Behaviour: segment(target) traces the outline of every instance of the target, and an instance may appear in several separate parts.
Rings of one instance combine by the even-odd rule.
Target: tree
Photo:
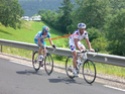
[[[59,14],[57,12],[49,10],[41,10],[37,13],[42,16],[42,21],[43,21],[48,24],[48,25],[53,27],[54,28],[58,30],[60,29],[57,22],[58,22],[58,20]]]
[[[12,27],[16,29],[18,26],[19,28],[21,21],[20,23],[20,19],[23,13],[23,11],[20,6],[18,2],[18,0],[8,0],[10,1],[6,0],[0,0],[0,21],[3,25]]]
[[[117,13],[114,17],[110,23],[110,25],[108,29],[108,33],[107,36],[109,43],[109,45],[108,50],[113,54],[121,55],[125,55],[125,45],[124,47],[125,41],[125,9],[122,9],[118,12]]]
[[[60,27],[62,32],[67,33],[68,31],[67,32],[67,27],[72,24],[71,15],[72,10],[73,6],[70,0],[62,0],[64,1],[60,4],[63,6],[59,7],[59,9],[61,12],[61,16],[59,18],[59,22],[58,20],[59,26]]]
[[[90,28],[88,29],[87,29],[89,36],[89,38],[90,42],[91,42],[96,39],[100,37],[101,37],[103,36],[100,36],[104,34],[97,29],[95,28]]]
[[[76,11],[75,9],[75,14],[73,18],[75,18],[76,23],[77,21],[86,23],[88,27],[92,27],[100,29],[101,28],[102,28],[105,23],[105,20],[107,19],[105,19],[109,12],[109,8],[108,8],[109,6],[108,5],[109,1],[107,0],[76,0],[77,6]]]
[[[114,0],[109,0],[111,8],[115,10],[113,11],[118,10],[125,8],[125,2],[124,4],[125,1],[123,0],[116,0],[118,1]]]

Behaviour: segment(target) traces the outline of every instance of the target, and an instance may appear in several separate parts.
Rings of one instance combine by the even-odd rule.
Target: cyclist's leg
[[[86,49],[86,48],[79,40],[78,45],[81,51],[85,51]]]
[[[42,55],[43,53],[42,52],[44,47],[42,39],[41,42],[42,46],[39,45],[38,40],[39,39],[34,39],[35,42],[38,46],[39,47],[38,52],[38,60],[41,61],[42,61],[43,56]]]
[[[76,59],[77,61],[77,52],[75,51],[72,52],[73,60],[73,67],[76,68],[77,68]]]
[[[69,46],[72,53],[73,59],[73,67],[76,68],[77,64],[76,66],[77,55],[76,48],[74,43],[70,38],[69,42]]]
[[[39,47],[38,52],[39,56],[42,55],[43,48],[41,47]]]
[[[43,47],[43,56],[45,57],[47,54],[46,44],[44,40],[42,43]]]
[[[73,67],[75,68],[72,69],[74,76],[77,76],[77,70],[76,72],[77,68],[77,62],[76,64],[77,59],[77,55],[76,48],[73,42],[71,41],[69,41],[70,50],[71,50],[73,58]]]
[[[46,47],[44,47],[43,52],[43,53],[44,58],[47,54],[47,50]]]

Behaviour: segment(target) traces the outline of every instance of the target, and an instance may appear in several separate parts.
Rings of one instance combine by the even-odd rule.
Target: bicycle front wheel
[[[82,73],[84,78],[87,83],[91,84],[95,81],[96,77],[96,68],[94,63],[92,63],[94,62],[88,59],[83,63],[82,69]]]
[[[69,56],[66,61],[65,66],[66,73],[69,78],[73,79],[75,76],[74,76],[72,71],[73,69],[73,60],[72,56]]]
[[[33,68],[36,70],[34,71],[38,71],[40,68],[40,62],[38,60],[38,51],[35,51],[32,56],[32,62]]]
[[[47,56],[45,57],[44,64],[45,70],[48,75],[50,75],[53,71],[54,64],[53,59],[51,55],[52,54],[47,53]]]

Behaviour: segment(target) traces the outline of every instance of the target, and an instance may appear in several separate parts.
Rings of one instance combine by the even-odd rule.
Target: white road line
[[[117,90],[125,92],[125,89],[121,89],[119,88],[106,85],[103,85],[106,87]]]

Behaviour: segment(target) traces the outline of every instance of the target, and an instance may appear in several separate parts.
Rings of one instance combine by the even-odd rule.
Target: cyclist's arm
[[[88,38],[86,38],[86,42],[87,44],[89,49],[91,50],[92,49],[91,44]]]
[[[51,39],[52,38],[48,38],[49,41],[51,46],[53,45],[53,43]]]

